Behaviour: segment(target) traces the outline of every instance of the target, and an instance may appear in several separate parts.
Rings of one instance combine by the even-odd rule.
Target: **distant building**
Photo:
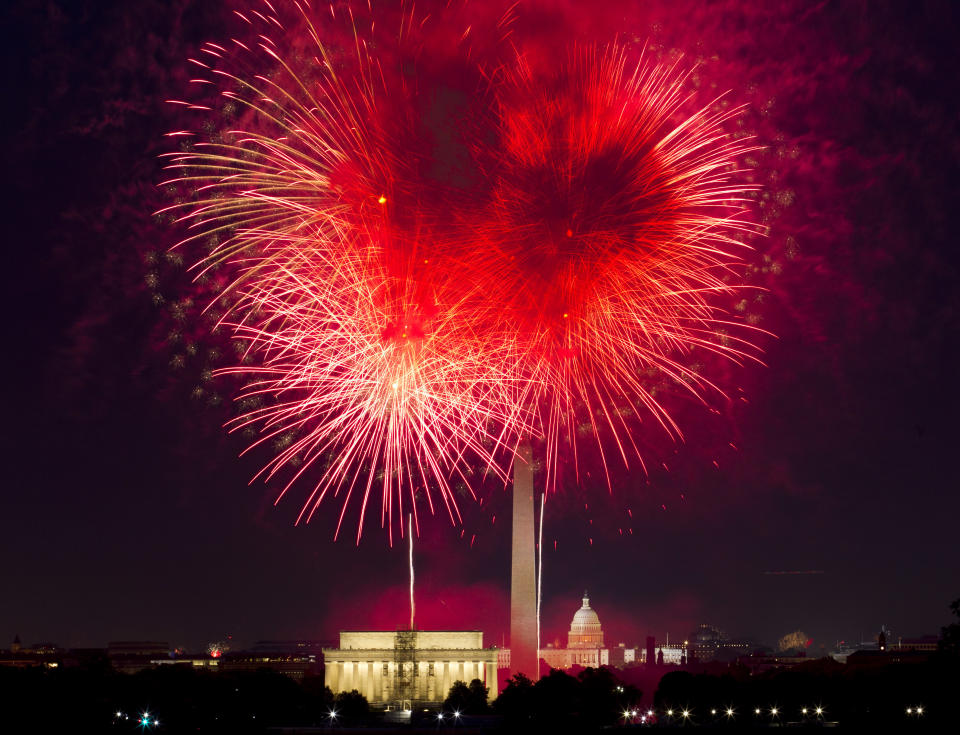
[[[619,643],[617,646],[609,649],[609,665],[616,668],[624,668],[633,664],[642,662],[645,657],[645,652],[641,649],[633,647],[628,647],[623,643]]]
[[[154,666],[153,660],[166,659],[171,657],[171,647],[167,642],[153,641],[116,641],[108,643],[107,655],[113,668],[124,673],[136,673],[144,669]]]
[[[568,669],[574,666],[591,667],[595,668],[610,664],[609,649],[604,647],[604,636],[598,615],[591,607],[586,591],[582,599],[582,607],[574,614],[568,634],[567,648],[549,646],[540,650],[540,656],[551,668]]]
[[[751,654],[753,655],[742,656],[737,659],[737,663],[744,665],[749,669],[751,674],[758,674],[775,669],[788,669],[803,663],[813,660],[804,655],[794,656],[775,654]]]
[[[340,648],[326,648],[322,651],[325,664],[325,683],[335,693],[357,689],[374,706],[395,706],[408,709],[418,705],[437,705],[443,702],[455,682],[479,679],[495,697],[497,690],[498,649],[483,647],[483,634],[479,631],[433,631],[401,630],[397,631],[358,631],[340,632]]]
[[[333,640],[262,640],[256,642],[247,650],[252,653],[265,652],[272,653],[281,652],[293,654],[313,654],[321,658],[323,648],[334,648],[337,642]]]
[[[36,643],[29,647],[23,647],[18,634],[14,639],[9,650],[0,650],[0,666],[23,668],[35,667],[56,668],[61,665],[64,651],[51,643]]]
[[[218,659],[211,660],[220,662],[219,671],[228,672],[268,670],[283,674],[298,681],[313,676],[320,676],[323,671],[323,662],[322,653],[298,652],[259,650],[226,653]]]
[[[724,661],[731,661],[750,652],[754,645],[747,640],[731,640],[727,634],[717,627],[706,623],[701,623],[696,630],[691,632],[688,640],[687,653],[689,661],[708,662],[717,660]]]
[[[939,637],[935,635],[926,635],[915,638],[901,638],[895,643],[889,645],[890,652],[903,651],[916,651],[933,652],[937,651],[939,643]]]
[[[173,665],[198,670],[219,671],[221,659],[207,656],[181,656],[174,658],[164,658],[151,660],[150,665],[156,667]]]
[[[687,643],[679,644],[664,643],[657,647],[657,663],[677,665],[685,664],[687,661]]]

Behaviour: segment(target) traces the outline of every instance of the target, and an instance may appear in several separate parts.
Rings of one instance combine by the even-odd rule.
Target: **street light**
[[[726,711],[726,714],[728,718],[732,718],[734,715],[734,710],[732,707],[728,707]]]

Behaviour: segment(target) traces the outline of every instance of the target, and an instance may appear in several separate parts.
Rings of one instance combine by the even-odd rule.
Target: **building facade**
[[[561,669],[568,669],[575,666],[598,668],[610,664],[609,650],[604,647],[604,636],[598,615],[591,607],[586,591],[582,599],[582,606],[575,614],[571,623],[566,648],[548,646],[540,651],[541,658],[552,668]]]
[[[402,631],[341,631],[339,648],[323,649],[325,668],[325,683],[334,693],[357,690],[374,706],[396,705],[409,708],[415,705],[434,705],[442,703],[457,680],[467,683],[478,678],[495,697],[497,690],[497,648],[483,648],[483,634],[479,631]]]

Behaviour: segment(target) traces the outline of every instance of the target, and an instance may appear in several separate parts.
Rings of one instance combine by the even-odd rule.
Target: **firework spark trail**
[[[452,522],[461,519],[449,480],[466,472],[467,458],[506,480],[497,453],[508,453],[516,425],[527,425],[506,388],[513,378],[502,368],[504,347],[480,322],[485,315],[470,309],[462,275],[466,259],[443,223],[448,205],[444,183],[420,175],[425,162],[416,154],[418,94],[405,75],[382,60],[403,59],[403,53],[371,55],[373,23],[363,37],[351,10],[352,57],[343,44],[330,46],[308,10],[300,7],[299,25],[312,41],[311,60],[296,71],[267,34],[230,50],[214,43],[203,46],[205,81],[222,85],[221,96],[239,112],[238,124],[166,157],[176,176],[169,182],[194,194],[171,208],[190,229],[180,246],[210,243],[209,254],[197,263],[202,276],[226,267],[231,280],[220,298],[229,308],[221,323],[246,343],[244,364],[220,372],[239,374],[250,380],[239,399],[252,407],[231,423],[231,430],[258,429],[262,436],[250,448],[272,443],[280,447],[258,476],[270,479],[282,470],[293,470],[279,497],[301,480],[314,486],[297,520],[309,520],[327,495],[342,497],[337,536],[354,498],[359,500],[358,542],[374,490],[380,489],[380,521],[393,535],[392,517],[402,518],[407,503],[416,522],[418,493],[433,513],[436,492]],[[417,29],[412,10],[401,18],[400,44]],[[283,27],[271,9],[256,14],[261,25]],[[247,24],[258,24],[251,14],[239,14]],[[260,71],[230,71],[231,64]]]
[[[647,413],[675,438],[683,433],[644,381],[652,373],[667,378],[698,398],[718,387],[686,364],[685,355],[703,349],[738,362],[754,354],[741,325],[727,321],[711,302],[713,296],[734,291],[727,281],[747,238],[759,232],[746,216],[752,187],[738,183],[732,163],[756,147],[748,140],[732,140],[724,130],[740,111],[713,103],[688,113],[692,97],[683,91],[686,78],[677,68],[631,58],[625,46],[572,48],[565,60],[529,58],[522,54],[494,80],[499,144],[478,153],[494,183],[490,205],[474,222],[479,251],[486,253],[495,288],[484,291],[515,347],[513,355],[524,378],[518,404],[532,406],[539,415],[539,434],[546,437],[546,486],[554,486],[562,437],[577,457],[578,413],[586,417],[587,433],[597,444],[609,484],[608,453],[618,454],[627,466],[631,456],[642,459],[628,420]],[[612,438],[613,448],[603,446],[601,429]]]
[[[270,278],[245,281],[236,313],[259,316],[260,322],[239,322],[232,325],[239,338],[246,339],[263,364],[261,368],[240,367],[227,370],[257,377],[245,388],[244,397],[267,395],[277,398],[235,420],[234,430],[257,424],[264,434],[254,446],[300,427],[304,434],[276,455],[262,471],[269,478],[299,457],[302,465],[285,486],[284,492],[318,462],[327,464],[299,516],[308,520],[328,493],[345,493],[338,531],[354,491],[362,492],[360,529],[376,481],[382,486],[381,522],[386,525],[394,512],[403,514],[403,489],[411,484],[423,489],[431,513],[434,509],[430,485],[437,482],[448,515],[460,519],[446,478],[460,471],[457,460],[465,451],[482,458],[498,472],[492,453],[504,449],[504,437],[492,434],[487,425],[517,425],[517,415],[508,399],[495,345],[477,338],[467,314],[440,298],[430,323],[418,319],[416,296],[409,283],[397,284],[378,268],[379,250],[369,247],[355,253],[340,252],[334,260],[305,241],[283,266],[273,263]]]
[[[423,173],[438,167],[437,131],[428,128],[431,59],[419,59],[431,46],[425,17],[403,8],[393,17],[400,34],[376,31],[372,8],[364,19],[330,5],[331,23],[295,2],[295,33],[266,2],[259,10],[237,14],[253,31],[249,42],[204,45],[195,64],[201,90],[217,89],[230,121],[222,130],[172,133],[183,147],[166,158],[184,200],[169,208],[188,229],[179,246],[207,250],[195,266],[201,278],[224,271],[222,325],[246,346],[241,364],[223,371],[249,379],[239,398],[247,408],[229,428],[260,430],[251,448],[273,443],[277,451],[257,477],[287,475],[280,498],[296,483],[313,486],[297,520],[310,520],[325,497],[341,499],[337,536],[351,506],[359,508],[358,541],[374,494],[379,494],[380,523],[393,539],[393,519],[409,511],[418,525],[418,495],[434,513],[436,497],[454,523],[461,519],[450,484],[475,464],[505,482],[520,441],[545,438],[546,487],[553,488],[565,441],[576,465],[581,433],[596,443],[609,481],[608,454],[644,462],[632,430],[648,414],[672,437],[683,435],[649,384],[652,377],[667,378],[698,398],[718,387],[688,364],[691,351],[709,351],[738,362],[754,355],[746,336],[713,305],[715,295],[728,293],[735,253],[757,230],[745,215],[751,187],[738,182],[734,163],[754,146],[725,132],[739,112],[716,101],[696,109],[678,65],[655,65],[623,46],[579,47],[548,61],[518,52],[506,62],[480,69],[465,30],[453,55],[484,84],[450,124],[469,144],[462,147],[478,185],[471,187]],[[171,100],[203,114],[215,105]],[[509,10],[496,27],[509,36]],[[444,35],[453,26],[432,20]]]

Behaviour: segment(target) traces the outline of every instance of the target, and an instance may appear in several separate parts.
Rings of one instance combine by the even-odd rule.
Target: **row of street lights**
[[[643,712],[636,709],[623,711],[623,717],[626,722],[639,722],[643,724],[654,721],[656,714],[652,709]],[[691,710],[687,709],[676,710],[669,708],[663,711],[667,718],[679,718],[683,720],[689,720],[692,716]],[[812,716],[819,718],[824,717],[824,709],[821,705],[812,708],[806,707],[801,708],[800,713],[805,718]],[[906,707],[906,715],[913,717],[920,717],[924,715],[924,710],[923,706]],[[783,712],[779,707],[772,707],[767,710],[771,718],[779,718]],[[722,713],[729,719],[733,719],[736,714],[734,707],[728,707]],[[753,710],[755,716],[763,716],[764,710],[758,707]],[[714,708],[710,710],[711,716],[717,717],[719,710]]]
[[[644,723],[654,720],[656,712],[651,709],[645,712],[635,709],[633,710],[625,710],[623,714],[624,720],[628,722],[639,722]],[[692,716],[692,711],[688,709],[682,709],[676,710],[669,708],[662,712],[668,718],[678,717],[683,720],[689,720]],[[823,717],[824,709],[821,705],[813,708],[803,707],[800,713],[805,717],[813,715],[819,718]],[[733,719],[737,711],[732,707],[727,707],[722,713],[729,719]],[[776,707],[772,707],[768,710],[770,717],[777,718],[781,716],[782,710]],[[753,713],[757,716],[761,716],[764,711],[760,708],[755,708]],[[720,711],[714,708],[709,711],[714,718]],[[916,709],[922,712],[922,707]],[[908,715],[911,709],[907,709]]]
[[[137,723],[143,730],[151,727],[158,727],[160,724],[159,719],[147,711],[144,711],[137,721]],[[114,718],[115,722],[124,721],[129,721],[130,716],[119,710],[114,713]]]

